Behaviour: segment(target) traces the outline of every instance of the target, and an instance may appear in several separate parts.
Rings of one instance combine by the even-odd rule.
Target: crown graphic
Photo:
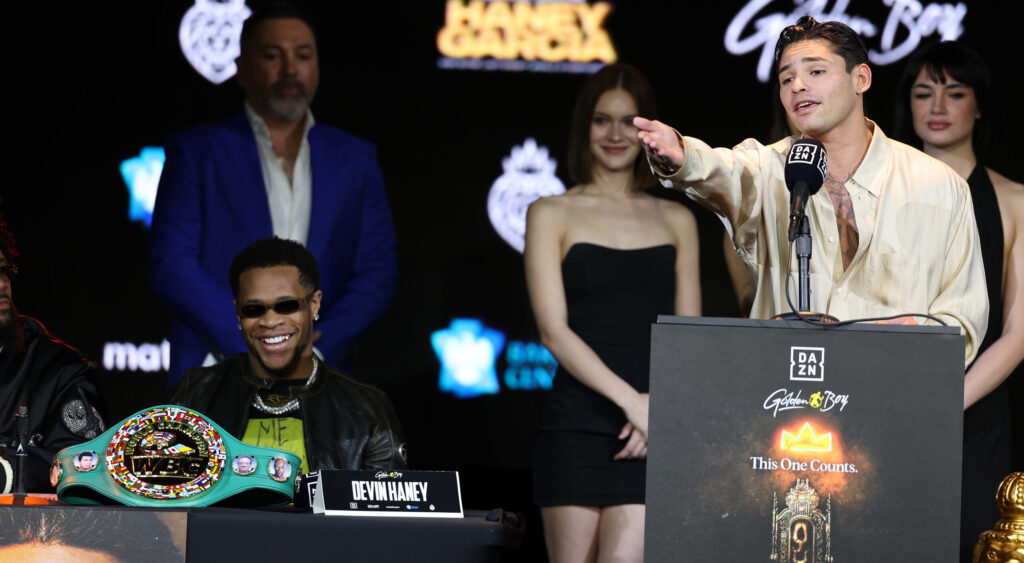
[[[831,432],[826,433],[819,437],[815,435],[814,431],[809,422],[805,422],[796,436],[784,429],[782,433],[781,442],[780,446],[782,450],[815,452],[828,452],[832,451],[832,437]]]
[[[508,173],[553,175],[557,166],[556,161],[549,157],[549,150],[543,146],[539,146],[534,138],[527,138],[522,146],[514,146],[509,157],[504,158],[502,162],[504,171]]]

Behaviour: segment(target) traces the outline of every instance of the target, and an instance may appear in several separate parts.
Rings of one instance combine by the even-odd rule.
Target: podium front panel
[[[868,326],[823,330],[795,322],[663,317],[652,328],[650,431],[647,480],[646,561],[778,561],[786,563],[848,561],[955,561],[959,539],[964,339],[956,328]]]

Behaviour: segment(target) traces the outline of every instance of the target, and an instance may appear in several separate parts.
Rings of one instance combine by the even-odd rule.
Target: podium
[[[652,328],[649,443],[647,472],[645,558],[647,562],[710,561],[764,561],[823,563],[850,561],[956,561],[959,541],[964,338],[957,327],[863,325],[821,329],[798,321],[663,317]]]

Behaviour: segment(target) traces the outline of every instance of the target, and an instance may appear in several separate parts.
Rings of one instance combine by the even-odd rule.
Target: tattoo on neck
[[[828,189],[830,193],[839,190],[845,191],[845,185],[852,177],[852,170],[844,180],[839,180],[830,174],[826,174],[825,181],[826,189]]]

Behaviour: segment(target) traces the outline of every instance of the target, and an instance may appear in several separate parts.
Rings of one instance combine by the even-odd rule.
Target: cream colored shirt
[[[291,182],[287,177],[283,165],[283,160],[274,153],[269,131],[264,122],[248,103],[245,103],[245,111],[255,136],[264,183],[266,189],[274,235],[280,238],[293,240],[305,245],[307,241],[312,207],[312,184],[310,150],[308,140],[308,133],[314,122],[312,114],[307,110],[305,127],[300,148],[293,167]]]
[[[966,338],[965,363],[972,361],[987,329],[988,301],[984,272],[973,208],[967,183],[946,165],[902,143],[889,140],[877,125],[869,122],[874,132],[865,157],[845,187],[851,196],[859,234],[859,247],[848,269],[844,271],[834,208],[825,189],[810,198],[806,211],[812,231],[812,254],[810,264],[810,309],[846,320],[923,312],[960,327]],[[798,303],[796,255],[787,269],[789,196],[784,177],[785,158],[797,137],[790,137],[767,147],[750,138],[733,148],[712,148],[696,138],[682,137],[685,164],[667,180],[718,215],[728,227],[738,254],[756,274],[756,292],[751,318],[767,318],[790,310],[785,293],[787,278],[793,303]]]

